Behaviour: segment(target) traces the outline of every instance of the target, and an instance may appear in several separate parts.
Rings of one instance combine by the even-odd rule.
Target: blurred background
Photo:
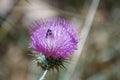
[[[29,38],[28,29],[31,22],[38,19],[45,18],[52,16],[61,16],[70,20],[78,27],[79,31],[79,37],[84,24],[86,17],[87,14],[92,2],[92,0],[0,0],[0,80],[39,80],[39,78],[42,74],[43,72],[40,67],[36,67],[38,66],[33,62],[33,57],[30,56],[31,52],[29,48],[28,49],[29,43]],[[69,74],[67,75],[68,70],[67,69],[60,69],[60,72],[54,71],[56,72],[50,71],[46,76],[46,80],[120,80],[120,0],[100,0],[90,31],[84,47],[83,48],[82,53],[78,60],[80,60],[74,65],[76,65],[75,69],[72,73],[71,77],[67,79],[67,78]],[[74,61],[70,61],[70,64],[74,63]],[[66,64],[67,68],[69,64]],[[78,48],[79,50],[79,45]]]

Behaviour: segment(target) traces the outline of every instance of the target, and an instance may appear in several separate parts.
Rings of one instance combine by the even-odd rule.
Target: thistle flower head
[[[41,54],[40,53],[46,57],[46,59],[54,59],[54,60],[58,59],[63,60],[63,58],[69,57],[70,55],[76,48],[77,42],[78,44],[77,37],[77,31],[73,24],[69,21],[59,17],[51,17],[53,18],[49,18],[44,20],[39,20],[35,22],[31,25],[29,30],[30,36],[30,46],[33,50],[37,52],[37,54]]]

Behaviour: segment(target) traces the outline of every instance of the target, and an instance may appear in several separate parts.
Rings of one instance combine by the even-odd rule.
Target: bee
[[[52,30],[48,29],[46,33],[46,38],[50,35],[52,35]]]

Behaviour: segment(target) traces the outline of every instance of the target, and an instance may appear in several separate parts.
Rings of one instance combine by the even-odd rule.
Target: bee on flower
[[[59,70],[59,67],[64,67],[63,61],[64,63],[66,59],[69,58],[72,53],[76,48],[78,42],[77,33],[77,29],[75,27],[72,23],[72,22],[63,18],[57,17],[52,17],[50,18],[45,19],[41,20],[38,20],[34,22],[30,25],[29,31],[30,35],[30,48],[37,53],[33,53],[36,61],[37,61],[38,66],[42,66],[40,67],[44,70],[48,70],[55,69]]]

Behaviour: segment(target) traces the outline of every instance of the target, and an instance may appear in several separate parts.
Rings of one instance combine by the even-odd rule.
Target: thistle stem
[[[42,76],[42,78],[41,76],[39,80],[43,80],[45,77],[48,71],[49,70],[45,70]]]

